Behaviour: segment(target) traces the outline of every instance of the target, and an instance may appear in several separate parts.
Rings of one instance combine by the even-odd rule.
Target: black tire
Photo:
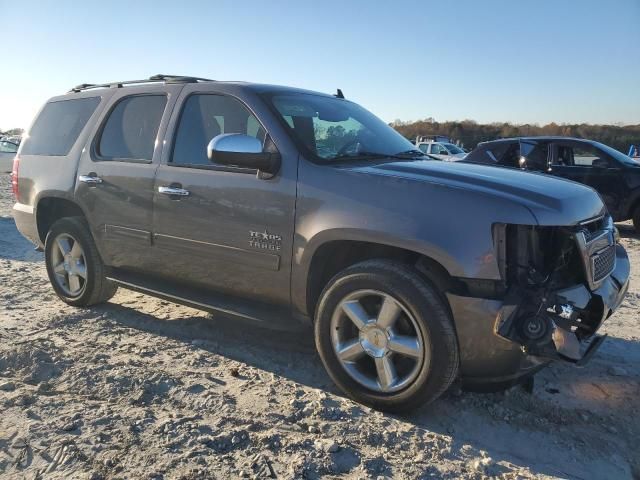
[[[640,234],[640,205],[638,205],[633,212],[633,216],[632,217],[633,223],[636,233]]]
[[[113,297],[117,290],[117,285],[105,278],[105,268],[87,224],[82,217],[66,217],[55,222],[48,233],[45,242],[45,261],[48,275],[52,286],[58,297],[66,303],[73,306],[84,307],[104,302]],[[86,279],[83,284],[82,289],[77,295],[69,295],[58,283],[55,278],[54,266],[52,261],[53,251],[56,247],[55,240],[61,234],[66,234],[78,241],[83,251],[86,265]]]
[[[410,266],[393,261],[380,259],[365,261],[347,268],[331,279],[321,294],[315,318],[315,342],[322,361],[332,380],[349,396],[359,402],[380,410],[396,412],[409,410],[433,401],[446,391],[458,375],[459,357],[457,338],[449,310],[443,296],[429,281],[422,278],[416,270]],[[347,295],[358,290],[376,290],[392,296],[399,301],[414,318],[419,327],[423,340],[428,343],[431,353],[428,365],[423,364],[414,380],[401,390],[389,393],[368,389],[349,375],[338,359],[333,346],[331,336],[331,319],[336,308]]]

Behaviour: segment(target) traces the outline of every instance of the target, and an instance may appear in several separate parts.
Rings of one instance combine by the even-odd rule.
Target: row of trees
[[[24,129],[20,128],[14,128],[9,130],[5,131],[0,130],[0,137],[1,135],[14,136],[19,136],[23,134],[24,133]]]
[[[445,135],[455,141],[459,141],[467,148],[472,149],[480,142],[502,138],[522,136],[530,136],[551,135],[576,137],[595,140],[627,153],[630,145],[640,145],[640,124],[623,126],[613,125],[573,124],[560,124],[552,123],[542,126],[535,124],[514,125],[509,123],[502,123],[480,124],[472,120],[449,122],[438,122],[430,118],[414,122],[393,121],[390,125],[413,142],[418,135]]]

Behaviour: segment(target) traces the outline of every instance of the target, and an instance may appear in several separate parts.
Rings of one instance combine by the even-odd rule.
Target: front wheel
[[[85,221],[80,217],[66,217],[55,222],[48,233],[45,242],[45,261],[49,278],[53,288],[60,299],[72,306],[89,306],[106,301],[114,295],[117,289],[116,285],[105,278],[105,269],[96,246]]]
[[[410,266],[386,260],[372,260],[357,264],[342,271],[331,280],[321,295],[315,321],[315,342],[324,365],[336,384],[351,397],[360,402],[382,410],[395,411],[407,410],[433,401],[450,386],[458,371],[458,346],[452,320],[443,299],[434,287],[426,281]]]

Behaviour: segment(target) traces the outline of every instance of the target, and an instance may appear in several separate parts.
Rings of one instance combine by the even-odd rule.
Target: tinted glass
[[[488,147],[486,151],[486,157],[493,162],[502,164],[502,160],[512,144],[505,142],[493,144]]]
[[[207,155],[207,147],[209,143],[215,136],[226,133],[237,133],[249,135],[264,142],[265,132],[258,120],[247,110],[241,102],[231,97],[211,94],[198,94],[189,96],[184,106],[180,119],[176,136],[172,160],[173,164],[204,165],[210,165]]]
[[[501,165],[510,167],[519,168],[520,166],[520,145],[517,143],[510,143],[504,153],[499,159],[498,163]]]
[[[587,143],[579,145],[558,145],[554,164],[561,166],[591,167],[595,165],[603,167],[608,167],[610,162],[606,154],[593,146]]]
[[[100,97],[87,98],[50,102],[45,106],[33,125],[22,149],[22,155],[38,155],[61,156],[67,155],[76,141],[80,133],[95,110],[100,101]]]
[[[522,156],[526,157],[526,165],[522,165],[520,166],[525,167],[530,170],[541,171],[548,169],[548,143],[526,141],[522,141],[520,147]]]
[[[574,165],[579,166],[593,166],[594,162],[602,166],[608,163],[606,159],[602,153],[593,147],[586,145],[581,145],[573,147],[573,157]]]
[[[384,122],[363,108],[349,101],[328,96],[309,94],[290,94],[269,98],[273,105],[286,122],[293,137],[297,142],[306,148],[313,158],[324,163],[370,153],[385,155],[392,155],[409,151],[415,151],[415,146]]]
[[[165,108],[166,98],[163,94],[126,97],[120,101],[111,112],[102,132],[98,148],[98,153],[101,157],[109,159],[132,159],[151,160],[152,158],[159,126]]]

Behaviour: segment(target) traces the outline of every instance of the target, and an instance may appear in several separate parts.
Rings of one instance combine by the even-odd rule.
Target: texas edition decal
[[[282,238],[281,235],[273,234],[269,233],[266,229],[262,232],[256,231],[250,231],[249,247],[274,251],[280,251],[281,249]]]

